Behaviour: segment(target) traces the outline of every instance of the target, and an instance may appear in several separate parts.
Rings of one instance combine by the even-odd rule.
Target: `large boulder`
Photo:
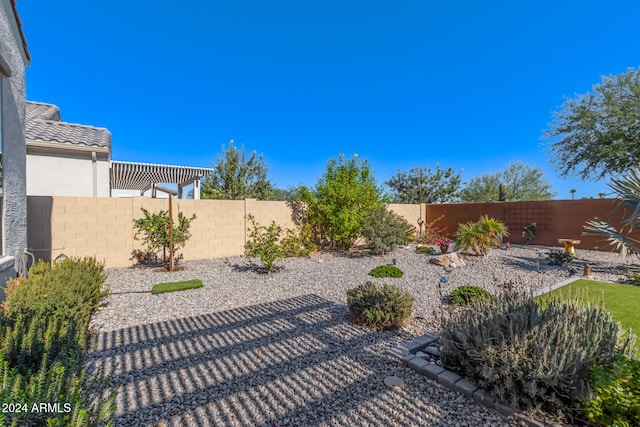
[[[456,251],[452,253],[448,253],[433,257],[430,260],[430,262],[436,265],[447,267],[456,268],[463,267],[466,265],[464,261]]]

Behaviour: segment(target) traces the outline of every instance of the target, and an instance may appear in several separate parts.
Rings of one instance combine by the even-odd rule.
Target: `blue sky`
[[[112,159],[193,166],[210,166],[229,139],[264,154],[272,181],[281,188],[302,183],[313,185],[330,157],[354,153],[369,160],[380,184],[398,171],[416,166],[456,168],[466,181],[479,174],[503,170],[514,158],[543,168],[559,199],[571,198],[569,189],[576,188],[576,198],[594,196],[606,190],[606,181],[590,182],[559,177],[540,137],[565,97],[589,91],[602,75],[619,74],[640,64],[637,32],[640,6],[636,0],[603,1],[421,1],[331,0],[140,1],[18,0],[18,7],[33,60],[27,71],[27,99],[59,105],[64,121],[107,127],[113,134]]]

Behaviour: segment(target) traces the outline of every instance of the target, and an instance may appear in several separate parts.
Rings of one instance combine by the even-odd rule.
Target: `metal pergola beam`
[[[191,183],[212,172],[212,168],[205,168],[178,166],[130,162],[115,161],[111,161],[110,174],[111,189],[136,190],[143,192],[159,183],[170,183],[182,186],[186,183]]]

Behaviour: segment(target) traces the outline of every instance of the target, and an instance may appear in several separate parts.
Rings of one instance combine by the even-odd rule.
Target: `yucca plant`
[[[622,221],[620,229],[617,229],[606,221],[598,217],[587,221],[584,227],[583,236],[596,236],[601,237],[607,242],[607,246],[611,246],[620,253],[622,257],[632,254],[640,258],[640,241],[631,237],[630,234],[640,221],[640,170],[635,169],[629,171],[627,175],[618,179],[612,179],[612,182],[608,185],[620,200],[613,213],[622,211]]]

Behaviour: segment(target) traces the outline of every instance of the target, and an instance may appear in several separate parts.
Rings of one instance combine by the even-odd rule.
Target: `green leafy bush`
[[[244,247],[245,251],[244,257],[249,258],[260,258],[264,268],[267,272],[273,272],[277,267],[277,262],[283,262],[285,253],[280,242],[283,231],[282,227],[278,225],[273,220],[269,226],[264,226],[257,224],[253,215],[248,215],[247,219],[251,224],[248,238]]]
[[[432,254],[436,251],[434,247],[430,246],[417,246],[416,249],[416,253],[421,254]]]
[[[478,256],[485,254],[495,245],[500,245],[502,240],[502,236],[509,236],[508,229],[500,220],[483,215],[477,222],[470,222],[460,225],[454,239],[456,243],[455,249],[466,251],[471,250]]]
[[[621,327],[602,306],[586,305],[576,298],[565,301],[555,299],[535,300],[522,293],[506,293],[494,298],[490,304],[473,305],[452,316],[443,327],[443,363],[476,382],[486,389],[500,401],[521,409],[541,409],[557,414],[575,411],[590,398],[589,369],[590,363],[603,364],[613,360],[618,352],[628,356],[635,354],[635,337],[628,333],[622,338]]]
[[[308,256],[313,252],[317,250],[317,247],[313,241],[313,236],[311,226],[308,222],[301,225],[298,225],[296,229],[287,229],[285,232],[285,236],[281,242],[281,246],[285,257],[304,257]]]
[[[377,329],[385,329],[404,325],[411,317],[414,299],[409,293],[394,285],[383,283],[366,282],[366,283],[348,291],[347,294],[347,301],[350,313],[354,320],[358,323]]]
[[[397,245],[406,243],[407,239],[415,229],[403,218],[382,206],[369,214],[364,220],[362,226],[362,235],[367,241],[367,246],[372,249],[379,252],[384,255],[385,251],[389,251],[394,250]]]
[[[455,305],[464,306],[476,303],[486,303],[491,301],[492,295],[488,291],[481,287],[464,285],[450,292],[449,299],[450,304]]]
[[[134,225],[135,233],[134,238],[143,242],[146,246],[145,250],[141,251],[134,251],[133,257],[140,262],[144,260],[154,259],[158,256],[150,256],[150,254],[156,255],[162,249],[162,261],[167,263],[167,251],[170,245],[170,220],[168,212],[163,210],[153,214],[144,208],[141,208],[144,217],[134,220]],[[177,221],[174,221],[172,232],[174,262],[177,262],[182,256],[176,256],[179,249],[183,247],[190,238],[191,234],[189,230],[191,222],[196,219],[195,213],[189,218],[179,211]]]
[[[361,235],[363,221],[372,212],[381,206],[380,193],[375,181],[374,175],[368,162],[359,160],[356,155],[348,161],[342,153],[338,158],[329,160],[324,173],[319,179],[315,188],[309,189],[304,186],[300,188],[300,196],[306,207],[305,215],[312,227],[317,242],[325,242],[331,247],[338,249],[350,249]]]
[[[528,226],[524,228],[522,232],[523,244],[527,245],[535,238],[536,234],[537,224],[534,222]]]
[[[572,253],[568,253],[563,250],[551,250],[545,254],[549,264],[552,265],[565,266],[572,265],[574,261],[574,256]]]
[[[640,272],[628,271],[627,271],[626,275],[627,279],[627,283],[628,283],[635,286],[640,286]]]
[[[51,264],[41,259],[39,259],[30,267],[28,271],[28,275],[29,277],[42,275],[48,273],[51,269]]]
[[[391,265],[382,265],[375,268],[371,270],[369,274],[374,277],[379,278],[397,278],[403,276],[403,271],[395,266]]]
[[[37,262],[28,279],[14,280],[7,288],[7,295],[0,318],[0,402],[18,404],[31,408],[33,404],[46,402],[68,404],[60,413],[53,413],[33,411],[5,413],[0,415],[1,425],[101,426],[107,424],[112,420],[115,412],[115,391],[107,392],[111,380],[98,374],[89,378],[81,369],[84,356],[88,349],[89,337],[89,321],[91,313],[108,293],[108,288],[104,284],[103,265],[92,258],[77,259],[71,258],[49,268]]]
[[[591,384],[594,393],[593,397],[584,407],[583,411],[589,421],[594,424],[608,426],[640,426],[640,361],[629,359],[623,356],[618,356],[614,362],[606,366],[592,365],[591,370]]]

